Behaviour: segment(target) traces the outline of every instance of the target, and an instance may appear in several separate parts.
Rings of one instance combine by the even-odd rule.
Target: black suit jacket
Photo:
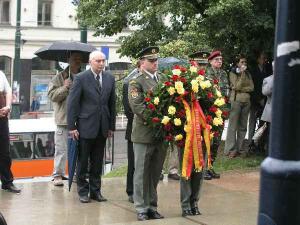
[[[128,120],[127,123],[125,138],[126,139],[130,141],[131,141],[132,126],[134,115],[130,107],[128,97],[128,90],[129,84],[128,82],[124,82],[123,87],[123,97],[122,101],[125,113],[126,116]]]
[[[115,105],[116,100],[115,91],[115,79],[109,72],[103,71],[102,74],[102,87],[100,92],[99,87],[91,70],[88,70],[76,75],[67,100],[67,113],[68,129],[71,130],[78,129],[81,138],[96,138],[101,128],[102,135],[107,138],[109,130],[115,131],[115,120],[116,116]]]

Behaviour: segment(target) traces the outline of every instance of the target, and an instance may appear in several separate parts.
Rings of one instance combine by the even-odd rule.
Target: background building
[[[76,6],[72,4],[72,0],[21,0],[21,50],[20,54],[21,62],[20,84],[19,93],[22,111],[29,111],[31,102],[34,97],[38,98],[40,102],[40,110],[45,111],[53,110],[50,102],[47,97],[47,92],[48,84],[54,74],[55,75],[59,66],[53,61],[49,61],[41,60],[34,55],[34,52],[43,46],[56,41],[80,41],[80,31],[76,14]],[[15,44],[16,16],[17,0],[0,0],[0,70],[4,71],[13,87],[13,65]],[[127,70],[130,64],[130,60],[126,57],[120,58],[116,52],[120,45],[115,41],[119,36],[129,34],[131,30],[125,30],[121,34],[110,37],[105,37],[101,36],[97,37],[93,36],[94,31],[88,30],[87,37],[87,42],[104,51],[107,56],[109,68],[117,75],[121,75],[122,71]]]

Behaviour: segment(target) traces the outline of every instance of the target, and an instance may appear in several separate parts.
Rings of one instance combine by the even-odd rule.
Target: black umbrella
[[[71,190],[72,183],[76,168],[78,155],[78,142],[77,140],[73,140],[70,136],[68,139],[68,173],[69,177],[68,181],[69,191]]]
[[[85,43],[78,42],[74,42],[68,41],[70,42],[62,41],[58,41],[43,47],[36,51],[35,54],[36,55],[42,59],[47,60],[52,60],[62,62],[68,62],[69,55],[73,52],[77,52],[81,53],[83,58],[83,62],[86,63],[89,61],[89,54],[97,49],[93,46]]]
[[[174,65],[187,65],[188,63],[188,61],[184,59],[181,59],[173,57],[167,57],[163,58],[159,58],[158,61],[158,66],[160,71],[167,69],[171,69]]]

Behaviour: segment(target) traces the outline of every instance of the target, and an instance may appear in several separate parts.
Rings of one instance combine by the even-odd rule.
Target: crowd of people
[[[90,69],[81,72],[82,58],[80,52],[73,52],[69,58],[69,67],[55,76],[50,83],[48,94],[54,106],[55,121],[57,128],[55,132],[55,153],[54,157],[53,186],[63,186],[67,154],[67,141],[70,137],[79,141],[79,150],[76,175],[78,196],[81,203],[89,203],[91,199],[101,202],[108,200],[101,194],[101,175],[106,139],[112,136],[115,129],[116,110],[115,79],[105,68],[105,55],[100,51],[93,51],[89,58]],[[180,199],[183,216],[201,215],[198,206],[199,196],[203,179],[209,180],[220,178],[220,174],[213,170],[213,165],[216,160],[222,138],[214,138],[211,144],[212,167],[199,172],[193,171],[189,180],[180,177],[182,151],[176,148],[171,151],[162,142],[154,141],[154,132],[145,121],[144,114],[144,95],[158,84],[163,75],[158,72],[159,47],[153,46],[141,50],[138,54],[138,63],[135,72],[124,80],[123,93],[123,104],[128,121],[126,133],[128,156],[128,164],[126,192],[130,202],[134,203],[138,220],[158,219],[165,218],[157,210],[158,205],[157,186],[161,178],[166,155],[169,155],[170,168],[168,178],[180,181]],[[248,140],[252,140],[258,120],[266,121],[268,129],[270,125],[271,96],[273,83],[273,76],[268,77],[265,66],[266,56],[262,53],[257,56],[257,66],[252,69],[247,67],[247,57],[241,54],[236,57],[236,62],[228,74],[223,68],[223,57],[220,51],[207,52],[200,51],[189,55],[190,60],[200,69],[205,69],[207,78],[211,80],[217,80],[222,95],[229,99],[230,111],[224,154],[231,158],[237,157],[242,151],[242,145],[246,134],[249,114]],[[0,157],[0,170],[2,189],[15,193],[22,191],[13,185],[13,178],[10,168],[8,118],[11,102],[11,90],[4,74],[0,72],[0,142],[1,146]]]

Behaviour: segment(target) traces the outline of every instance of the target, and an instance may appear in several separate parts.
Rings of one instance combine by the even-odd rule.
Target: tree
[[[250,55],[254,49],[271,51],[273,45],[274,33],[276,0],[266,0],[262,1],[256,0],[176,0],[81,0],[78,9],[78,16],[82,21],[83,24],[96,30],[95,35],[106,35],[110,36],[116,34],[129,27],[134,29],[130,36],[122,36],[119,40],[121,44],[120,53],[127,56],[136,57],[136,53],[145,46],[154,45],[160,45],[165,52],[181,57],[196,50],[202,49],[211,50],[216,48],[220,49],[224,52],[227,59],[231,60],[236,53],[243,52]],[[181,43],[180,47],[175,47]]]

